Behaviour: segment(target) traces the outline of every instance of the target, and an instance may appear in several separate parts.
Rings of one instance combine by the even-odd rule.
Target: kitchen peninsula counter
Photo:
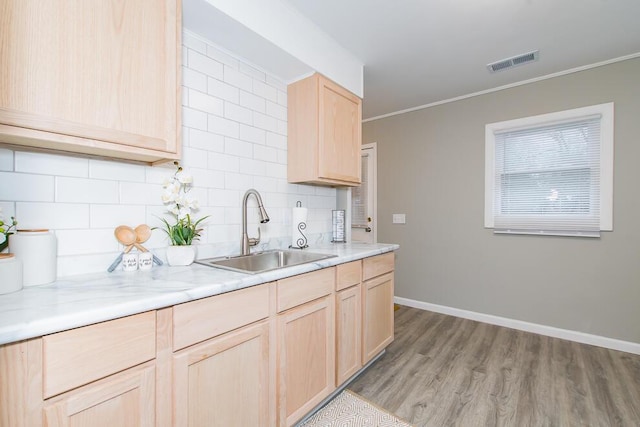
[[[336,255],[336,257],[253,275],[235,272],[197,264],[186,267],[155,266],[151,271],[100,273],[66,277],[48,285],[25,288],[21,291],[0,296],[0,344],[10,343],[161,308],[245,288],[308,272],[397,250],[399,246],[395,244],[360,244],[354,243],[313,247],[306,250],[310,252]]]

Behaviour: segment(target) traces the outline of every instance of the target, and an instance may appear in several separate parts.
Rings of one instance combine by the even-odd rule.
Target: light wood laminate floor
[[[348,387],[353,391],[410,422],[420,426],[640,426],[640,356],[572,342],[402,306],[395,314],[395,341],[387,348],[387,353]]]

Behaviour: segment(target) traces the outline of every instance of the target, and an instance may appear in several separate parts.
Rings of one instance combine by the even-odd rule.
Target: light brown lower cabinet
[[[278,347],[278,426],[291,426],[318,404],[335,389],[334,295],[327,296],[280,313],[277,319]]]
[[[362,333],[361,332],[361,303],[362,299],[361,290],[361,284],[336,292],[336,385],[341,384],[347,380],[362,367],[361,352]]]
[[[269,321],[262,321],[242,328],[185,349],[174,355],[174,425],[194,427],[269,426]]]
[[[362,290],[363,299],[362,303],[363,311],[363,333],[362,350],[363,366],[393,341],[394,333],[394,309],[393,305],[394,287],[394,274],[391,272],[364,282]]]
[[[155,364],[151,362],[109,377],[47,401],[44,410],[44,425],[48,427],[152,427],[156,426],[155,417]]]
[[[377,256],[195,301],[14,343],[0,345],[0,427],[118,427],[292,426],[382,350],[393,340],[393,253]]]

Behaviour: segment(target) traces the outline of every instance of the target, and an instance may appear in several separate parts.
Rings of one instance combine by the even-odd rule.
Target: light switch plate
[[[392,221],[395,224],[405,224],[406,222],[406,215],[404,214],[393,214]]]

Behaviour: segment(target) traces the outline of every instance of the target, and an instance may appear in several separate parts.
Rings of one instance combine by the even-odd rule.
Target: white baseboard
[[[569,330],[512,319],[455,308],[399,297],[394,297],[394,302],[398,304],[472,320],[538,334],[602,347],[640,355],[640,343],[626,341]]]

